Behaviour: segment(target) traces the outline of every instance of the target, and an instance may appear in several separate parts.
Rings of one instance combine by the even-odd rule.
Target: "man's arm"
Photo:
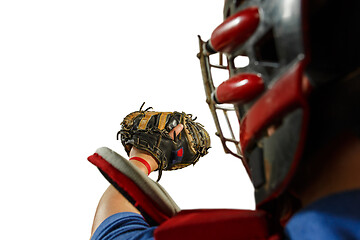
[[[107,218],[114,214],[121,212],[131,212],[140,214],[140,212],[120,193],[111,185],[106,189],[99,202],[95,215],[92,227],[91,236],[100,224]],[[130,152],[129,158],[135,157],[139,157],[145,160],[150,166],[151,171],[157,170],[158,165],[155,159],[151,155],[146,152],[133,147]],[[138,161],[134,160],[130,160],[130,162],[139,168],[143,172],[148,175],[148,168],[142,163]],[[180,124],[170,131],[170,136],[173,137],[174,131],[177,135],[183,130],[183,125]]]
[[[102,196],[97,207],[92,227],[91,234],[92,235],[100,224],[107,218],[112,215],[116,213],[123,212],[132,212],[140,214],[140,212],[121,194],[111,185],[105,190],[105,191]]]

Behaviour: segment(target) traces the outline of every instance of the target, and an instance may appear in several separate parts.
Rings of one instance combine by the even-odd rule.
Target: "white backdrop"
[[[208,40],[212,31],[222,20],[222,0],[148,1],[95,1],[91,0],[33,1],[0,1],[0,50],[1,162],[0,173],[1,195],[0,202],[1,226],[0,239],[88,239],[94,213],[99,199],[108,184],[95,167],[86,160],[98,147],[107,146],[125,156],[120,142],[115,139],[122,119],[127,113],[138,109],[143,102],[159,111],[183,111],[194,114],[212,136],[212,147],[209,154],[193,167],[173,172],[165,172],[160,182],[182,208],[253,208],[253,190],[240,161],[224,153],[219,141],[215,136],[215,128],[205,100],[199,63],[196,57],[198,50],[197,34]],[[158,173],[154,173],[150,176],[155,179]]]

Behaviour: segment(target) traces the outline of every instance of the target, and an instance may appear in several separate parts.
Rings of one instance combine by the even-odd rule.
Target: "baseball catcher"
[[[137,171],[125,171],[129,161],[122,161],[114,154],[104,149],[89,159],[104,172],[113,183],[100,200],[94,222],[92,239],[140,239],[144,240],[241,239],[273,240],[288,239],[296,240],[313,239],[360,239],[360,174],[360,44],[360,14],[360,1],[311,0],[278,0],[270,1],[248,0],[225,0],[223,22],[215,28],[208,40],[204,41],[199,37],[199,58],[207,100],[217,128],[217,135],[223,143],[225,152],[240,158],[253,184],[256,204],[256,210],[228,209],[199,209],[179,210],[169,197],[160,189],[146,185],[147,174],[142,174],[143,178],[133,177]],[[125,117],[120,133],[121,139],[131,158],[141,149],[151,153],[146,160],[159,162],[151,170],[169,170],[195,163],[201,155],[205,154],[209,144],[207,133],[186,114],[140,111]],[[240,134],[227,139],[222,133],[216,111],[223,111],[226,116],[229,110],[236,112]],[[223,69],[230,77],[216,87],[211,73],[214,68]],[[247,66],[238,65],[237,59],[245,56],[248,60]],[[226,147],[226,143],[234,143],[237,149],[233,152]],[[230,191],[238,191],[237,184],[232,182]],[[185,127],[181,131],[175,131],[181,123]],[[219,62],[214,61],[215,55],[219,55]]]

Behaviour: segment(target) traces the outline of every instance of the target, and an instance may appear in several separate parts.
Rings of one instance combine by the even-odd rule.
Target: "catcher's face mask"
[[[331,16],[326,12],[316,17],[325,19],[311,25],[315,30],[308,30],[310,18],[309,1],[293,0],[256,0],[240,1],[226,0],[224,10],[224,22],[213,31],[210,40],[204,41],[199,37],[200,51],[198,55],[201,65],[207,101],[214,118],[217,129],[217,133],[223,144],[225,152],[241,158],[254,186],[257,204],[260,205],[278,196],[288,185],[298,165],[303,151],[309,116],[308,95],[313,89],[334,77],[338,72],[332,73],[332,66],[346,65],[337,60],[332,59],[336,63],[324,59],[323,52],[330,58],[337,54],[334,50],[326,47],[328,42],[326,38],[334,37],[335,33],[327,32],[337,20],[327,23]],[[222,75],[221,84],[217,83],[215,78],[220,70],[225,72],[227,76]],[[229,116],[232,111],[239,122],[232,126]],[[221,117],[227,122],[230,130],[221,127]],[[311,5],[322,5],[324,1],[313,1]],[[312,50],[312,58],[310,63],[310,49],[316,48],[316,53]],[[309,33],[316,35],[310,42]],[[239,134],[234,132],[239,125]],[[215,63],[217,55],[220,59]],[[339,19],[338,15],[332,19]]]

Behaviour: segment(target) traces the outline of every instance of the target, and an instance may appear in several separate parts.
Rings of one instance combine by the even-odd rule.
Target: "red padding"
[[[277,239],[273,236],[270,236],[270,231],[267,217],[265,211],[238,210],[228,209],[201,209],[199,210],[184,210],[162,224],[155,230],[154,234],[155,240],[170,240],[211,239],[254,239],[258,240],[265,239]]]
[[[257,100],[247,113],[241,123],[240,141],[242,149],[245,151],[251,141],[261,134],[261,131],[271,123],[271,121],[280,117],[297,107],[305,108],[306,102],[306,96],[304,93],[302,88],[304,61],[300,61],[285,74],[262,96]]]
[[[235,103],[242,104],[254,99],[256,97],[264,90],[264,85],[263,81],[261,77],[255,74],[249,73],[243,73],[234,76],[231,78],[225,81],[217,87],[215,92],[217,103]]]
[[[136,201],[135,206],[141,207],[145,212],[148,215],[156,222],[159,224],[170,218],[167,216],[158,208],[157,204],[150,199],[134,182],[125,175],[119,171],[115,168],[103,158],[98,154],[96,153],[89,157],[88,158],[89,161],[100,169],[105,173],[122,189],[129,194],[130,197]]]
[[[254,33],[257,28],[259,24],[260,19],[259,12],[257,7],[250,7],[239,12],[228,18],[213,31],[210,41],[212,48],[218,51],[226,53],[231,53],[235,49],[242,44]]]

